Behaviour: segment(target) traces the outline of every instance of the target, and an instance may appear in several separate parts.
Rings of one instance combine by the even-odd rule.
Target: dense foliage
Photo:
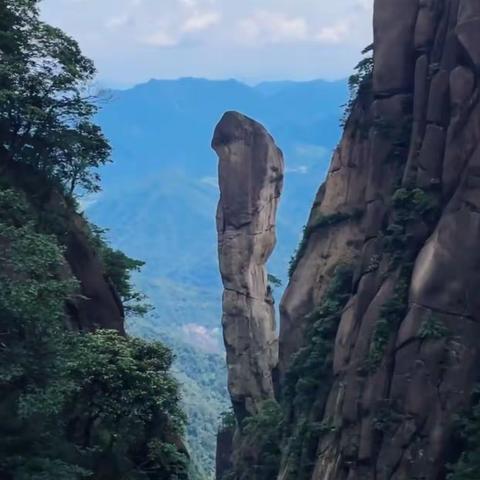
[[[0,0],[0,9],[0,253],[0,478],[9,480],[85,479],[96,480],[179,480],[188,478],[187,456],[180,440],[186,419],[180,409],[179,388],[171,373],[173,354],[161,343],[123,337],[116,330],[76,334],[67,329],[66,304],[82,300],[80,287],[67,265],[64,243],[69,226],[68,215],[75,215],[75,202],[66,202],[59,212],[42,203],[52,196],[44,194],[47,190],[72,196],[76,192],[98,190],[98,176],[95,169],[107,161],[110,149],[100,130],[91,120],[97,109],[87,94],[87,87],[94,74],[93,64],[82,55],[76,43],[59,30],[41,22],[38,17],[37,2],[33,0]],[[142,264],[109,247],[94,228],[90,237],[105,265],[105,273],[133,313],[142,313],[141,296],[132,289],[130,274]],[[23,172],[22,177],[12,181],[16,171]]]
[[[175,353],[175,359],[172,371],[179,382],[182,394],[181,405],[187,416],[186,437],[192,461],[199,471],[197,475],[191,475],[195,479],[211,479],[214,473],[215,465],[216,437],[219,425],[223,420],[218,413],[226,411],[230,403],[227,389],[225,357],[220,354],[203,352],[187,344],[175,335],[169,335],[159,329],[149,316],[143,319],[135,319],[131,321],[130,331],[143,338],[150,339],[160,338],[162,342],[170,346]]]
[[[2,245],[0,260],[2,267],[0,275],[0,362],[2,369],[0,380],[0,473],[14,479],[75,478],[107,479],[128,478],[162,479],[169,478],[186,478],[186,458],[171,441],[181,433],[184,419],[179,409],[178,386],[169,372],[173,355],[162,344],[124,338],[114,332],[79,335],[70,333],[65,329],[64,306],[66,299],[75,297],[77,289],[76,281],[62,274],[64,260],[62,248],[55,237],[37,231],[33,214],[23,196],[11,190],[0,190],[0,241]]]
[[[450,466],[451,473],[447,476],[448,480],[477,480],[480,470],[480,389],[477,387],[474,392],[471,409],[458,417],[457,421],[456,430],[457,438],[455,438],[456,446],[461,448],[461,452],[460,457],[455,464]]]
[[[268,480],[276,477],[281,455],[281,444],[284,422],[284,418],[281,406],[275,400],[266,400],[260,406],[257,414],[246,418],[241,426],[242,438],[242,458],[238,460],[232,470],[224,474],[222,480]],[[222,428],[233,428],[236,424],[232,412],[226,412],[222,417]]]
[[[244,465],[242,471],[242,478],[263,479],[275,478],[277,472],[281,454],[281,446],[283,423],[283,413],[279,404],[272,400],[263,402],[257,415],[251,417],[247,417],[244,421],[243,430],[246,437],[256,449],[256,454],[252,461]]]
[[[219,419],[219,429],[220,431],[227,430],[232,430],[236,428],[237,424],[235,415],[232,407],[229,407],[231,408],[221,413]]]
[[[86,454],[84,467],[93,470],[94,478],[143,478],[148,479],[187,478],[187,465],[185,455],[179,451],[173,440],[182,430],[184,419],[179,407],[178,387],[169,372],[173,358],[171,352],[160,343],[148,343],[138,339],[121,337],[115,332],[101,331],[96,334],[74,338],[75,349],[66,366],[70,377],[75,381],[74,397],[69,400],[67,429],[70,435]]]

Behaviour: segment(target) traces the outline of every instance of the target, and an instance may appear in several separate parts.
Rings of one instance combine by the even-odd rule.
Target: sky
[[[85,54],[94,60],[97,66],[99,83],[106,87],[126,87],[155,78],[202,77],[216,79],[234,78],[251,83],[272,80],[340,79],[348,76],[359,59],[361,50],[371,42],[373,0],[42,0],[42,19],[61,28],[77,40]]]

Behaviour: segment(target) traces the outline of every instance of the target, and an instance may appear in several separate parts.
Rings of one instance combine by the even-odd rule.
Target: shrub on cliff
[[[480,387],[477,386],[473,393],[472,405],[469,410],[458,416],[455,427],[455,440],[457,449],[461,452],[460,456],[455,464],[450,466],[450,472],[446,479],[451,480],[476,480],[479,478],[480,466]]]
[[[348,83],[350,95],[349,100],[345,106],[345,110],[341,122],[341,126],[345,127],[352,112],[354,106],[357,99],[363,95],[368,95],[372,88],[374,61],[372,53],[373,51],[373,44],[371,44],[362,51],[363,59],[356,65],[354,73],[349,78]]]

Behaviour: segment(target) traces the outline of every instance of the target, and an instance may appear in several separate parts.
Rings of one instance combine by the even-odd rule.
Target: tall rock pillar
[[[229,389],[236,416],[239,423],[245,416],[255,414],[260,403],[274,396],[272,373],[276,368],[278,359],[278,345],[276,332],[274,304],[268,283],[265,265],[276,245],[275,219],[283,184],[284,161],[282,153],[266,130],[258,123],[236,112],[228,112],[222,118],[215,131],[212,146],[219,156],[219,181],[221,194],[217,214],[219,261],[221,274],[224,287],[222,320],[227,357]]]

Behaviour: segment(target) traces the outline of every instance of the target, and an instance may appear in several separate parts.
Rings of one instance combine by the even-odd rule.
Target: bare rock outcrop
[[[273,373],[277,366],[278,350],[273,299],[269,288],[265,265],[272,252],[276,242],[275,223],[276,212],[282,189],[284,164],[282,154],[267,131],[258,123],[238,113],[227,112],[216,128],[212,145],[219,157],[219,178],[221,194],[217,216],[219,258],[222,280],[224,285],[223,308],[223,326],[227,357],[229,389],[237,418],[240,423],[245,416],[255,414],[261,402],[274,397]]]

